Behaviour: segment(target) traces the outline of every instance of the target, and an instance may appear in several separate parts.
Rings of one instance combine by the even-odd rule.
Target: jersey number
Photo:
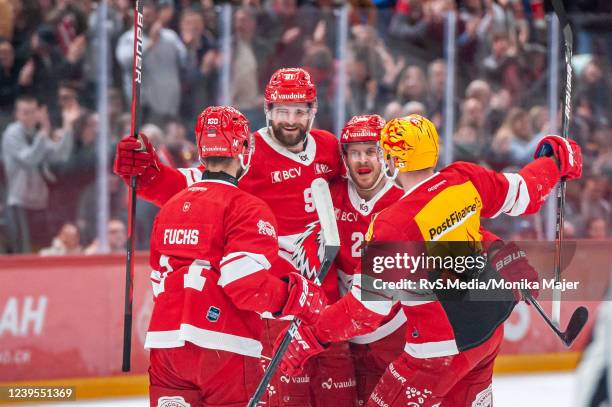
[[[207,279],[202,274],[203,270],[210,270],[211,266],[207,260],[195,259],[189,266],[188,270],[184,277],[183,283],[185,288],[191,288],[202,292]],[[165,291],[164,281],[168,274],[174,271],[173,267],[169,263],[169,257],[161,254],[159,262],[162,270],[161,275],[161,281],[157,284],[156,292],[156,296]]]
[[[315,211],[314,198],[313,200],[312,189],[307,187],[304,191],[305,212],[310,213],[311,213]]]
[[[352,257],[360,257],[361,255],[361,250],[362,244],[364,240],[364,236],[363,233],[359,232],[353,232],[351,236],[351,240],[353,243],[351,249],[351,253]]]
[[[206,280],[202,273],[204,269],[210,270],[210,263],[205,260],[196,259],[189,267],[188,272],[184,276],[184,288],[192,288],[199,291],[203,290]]]

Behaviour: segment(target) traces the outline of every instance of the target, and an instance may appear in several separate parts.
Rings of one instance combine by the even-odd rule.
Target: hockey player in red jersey
[[[341,296],[350,291],[354,270],[361,259],[361,249],[367,229],[373,215],[396,201],[402,196],[403,192],[384,176],[378,157],[377,143],[385,121],[378,115],[365,115],[352,117],[343,128],[340,137],[340,153],[346,168],[346,177],[338,177],[330,185],[341,245],[334,266],[338,273]],[[350,339],[351,354],[355,367],[355,384],[359,406],[363,404],[382,375],[387,365],[399,355],[403,347],[403,330],[400,329],[405,320],[404,314],[395,312],[374,333]],[[292,261],[304,276],[313,276],[320,266],[322,243],[320,236],[320,226],[317,222],[310,225],[298,239]],[[315,398],[324,398],[326,393],[332,391],[328,386],[316,390]],[[337,382],[330,374],[333,383]]]
[[[316,87],[305,70],[298,68],[283,68],[274,73],[265,89],[265,112],[269,126],[254,132],[255,149],[249,169],[240,180],[240,188],[264,200],[271,208],[279,224],[278,236],[282,256],[290,260],[296,237],[305,230],[306,225],[317,219],[310,188],[311,183],[316,177],[330,180],[339,174],[342,164],[338,152],[338,140],[328,131],[311,128],[317,109]],[[160,206],[178,192],[200,179],[204,167],[175,169],[161,163],[153,147],[145,135],[141,134],[140,141],[130,136],[125,137],[117,144],[114,170],[128,185],[130,176],[138,176],[137,196]],[[338,299],[336,279],[331,278],[323,283],[330,300]]]
[[[398,200],[403,195],[403,191],[385,177],[378,156],[377,144],[385,121],[378,115],[354,116],[344,127],[340,136],[341,154],[347,170],[347,178],[337,179],[331,186],[332,197],[336,213],[336,219],[342,244],[336,262],[342,296],[350,291],[354,272],[361,259],[361,249],[367,229],[374,215]],[[406,320],[404,313],[395,309],[375,332],[350,339],[351,353],[355,367],[359,405],[364,403],[383,373],[387,365],[400,354],[403,347],[403,325]]]
[[[255,148],[249,169],[240,180],[238,187],[260,198],[269,205],[277,219],[280,255],[289,260],[295,248],[295,239],[317,218],[310,188],[311,182],[318,177],[330,180],[339,174],[342,165],[338,152],[338,141],[331,133],[311,127],[317,110],[316,89],[307,71],[297,68],[284,68],[274,73],[265,89],[265,112],[269,126],[254,133]],[[354,370],[346,344],[336,344],[326,353],[334,362],[312,361],[313,368],[300,378],[290,378],[278,375],[274,377],[269,388],[269,406],[352,406],[356,397],[354,386],[338,388],[332,384],[329,399],[319,398],[316,405],[313,399],[314,389],[327,388],[329,379],[342,383],[354,382]],[[125,137],[118,143],[114,171],[129,183],[129,176],[138,175],[138,196],[160,205],[178,192],[200,179],[203,168],[174,169],[160,163],[153,148],[145,136],[141,136],[146,151],[139,151],[141,144],[130,137]],[[274,338],[287,324],[268,319],[262,340],[264,344],[263,355],[271,355]],[[330,274],[322,284],[329,301],[339,299],[337,277]]]
[[[199,116],[197,142],[200,156],[207,168],[200,180],[177,194],[164,204],[155,220],[151,240],[150,264],[153,270],[151,277],[155,299],[150,323],[144,346],[150,349],[150,406],[226,406],[243,407],[248,401],[262,373],[259,362],[262,346],[260,339],[263,324],[258,313],[269,312],[278,316],[295,315],[306,323],[315,323],[325,305],[325,296],[320,288],[298,273],[287,272],[288,263],[278,258],[277,224],[271,210],[263,201],[237,187],[238,180],[248,169],[253,147],[246,117],[232,107],[209,107]],[[287,275],[283,279],[273,276],[273,272]],[[286,270],[273,270],[278,267]]]
[[[330,186],[340,237],[342,244],[336,262],[341,283],[340,288],[343,295],[350,289],[353,272],[361,256],[361,248],[367,228],[373,215],[398,200],[404,192],[385,177],[378,159],[378,151],[377,144],[380,137],[380,132],[385,124],[384,119],[378,115],[364,115],[351,118],[343,128],[340,137],[341,156],[346,168],[347,177],[337,178]]]
[[[484,241],[480,226],[480,217],[494,217],[503,213],[515,216],[536,212],[561,176],[570,180],[581,176],[582,159],[579,147],[572,141],[556,136],[546,136],[538,146],[536,159],[516,174],[500,174],[469,163],[455,163],[436,173],[432,171],[438,159],[438,138],[436,129],[430,121],[417,114],[388,122],[381,135],[381,147],[387,172],[406,192],[401,199],[378,214],[370,224],[365,244],[388,241]],[[401,301],[402,309],[407,317],[404,353],[390,365],[370,396],[367,406],[491,406],[491,381],[493,364],[503,337],[503,323],[516,301],[491,301],[486,303],[469,301],[445,302],[441,298],[425,300],[418,296],[414,301]],[[301,328],[297,335],[302,340],[293,341],[286,354],[281,367],[289,374],[298,373],[305,360],[323,350],[327,343],[346,339],[373,331],[392,309],[395,302],[378,293],[379,301],[363,300],[361,274],[354,276],[351,292],[325,310],[316,326]],[[514,248],[511,244],[499,249],[491,246],[492,264],[504,264],[496,269],[505,280],[515,281],[534,272],[522,257],[512,255]],[[497,261],[508,256],[517,260],[507,264]]]

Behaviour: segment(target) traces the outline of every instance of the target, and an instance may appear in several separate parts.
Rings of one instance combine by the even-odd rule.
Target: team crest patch
[[[210,306],[208,310],[206,319],[211,322],[215,322],[219,319],[220,315],[220,309],[214,306]]]
[[[187,403],[182,396],[174,396],[170,397],[160,397],[158,400],[157,407],[191,407],[190,403]]]
[[[263,220],[259,220],[257,223],[258,230],[259,234],[271,236],[271,237],[276,238],[276,233],[274,228],[271,223]]]
[[[488,387],[476,395],[474,400],[471,405],[471,407],[488,407],[492,406],[492,386],[491,383]]]

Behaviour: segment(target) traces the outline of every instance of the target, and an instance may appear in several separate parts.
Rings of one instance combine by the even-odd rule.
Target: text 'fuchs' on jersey
[[[181,225],[182,227],[178,225],[160,225],[163,232],[160,247],[183,246],[181,247],[190,246],[194,247],[201,244],[203,240],[210,234],[210,225],[200,224],[202,225]]]

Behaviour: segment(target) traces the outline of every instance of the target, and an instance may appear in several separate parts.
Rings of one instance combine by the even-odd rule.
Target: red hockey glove
[[[301,275],[297,273],[291,273],[287,276],[288,280],[288,289],[289,293],[287,301],[281,312],[281,316],[293,315],[302,320],[303,323],[310,325],[316,323],[327,303],[327,299],[321,287]]]
[[[560,175],[568,180],[580,178],[582,171],[582,165],[583,161],[580,146],[574,140],[566,139],[556,135],[548,135],[541,140],[536,148],[536,152],[534,158],[554,156],[557,160],[560,171]]]
[[[538,273],[528,262],[525,252],[512,242],[504,246],[495,253],[492,259],[492,265],[504,280],[511,282],[520,282],[523,280],[530,282],[537,282],[539,277]],[[517,301],[523,299],[519,290],[513,290],[514,296]],[[537,298],[539,294],[539,289],[532,287],[530,290],[533,297]]]
[[[129,135],[122,138],[116,146],[116,155],[113,169],[114,173],[122,177],[129,186],[131,176],[138,176],[138,186],[145,187],[156,177],[159,172],[159,160],[153,146],[145,135],[141,133],[138,140]]]
[[[301,374],[305,364],[310,358],[324,351],[327,346],[320,343],[316,337],[312,327],[301,324],[296,332],[283,357],[280,364],[280,368],[282,372],[290,376],[296,376]],[[276,338],[274,346],[274,352],[275,354],[287,330],[283,330]]]

